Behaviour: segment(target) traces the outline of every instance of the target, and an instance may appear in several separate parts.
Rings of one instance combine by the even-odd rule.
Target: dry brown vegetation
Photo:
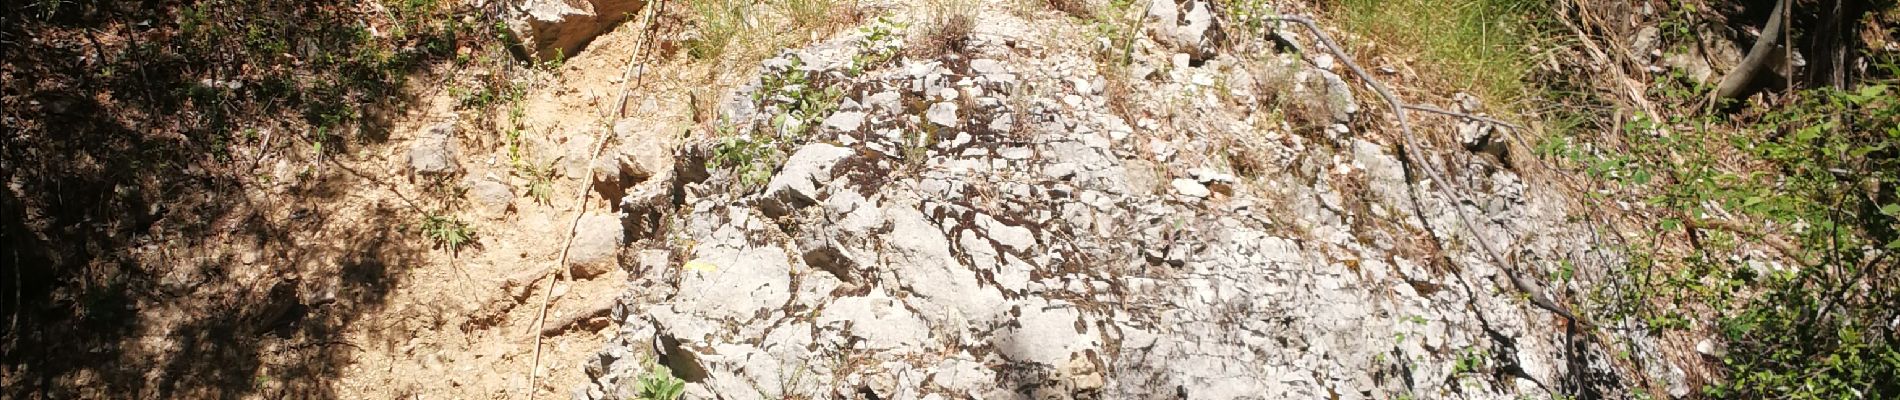
[[[966,45],[974,28],[975,19],[974,14],[976,8],[965,0],[934,0],[928,3],[930,19],[923,22],[920,32],[914,36],[907,50],[913,56],[930,58],[946,55],[966,53]]]

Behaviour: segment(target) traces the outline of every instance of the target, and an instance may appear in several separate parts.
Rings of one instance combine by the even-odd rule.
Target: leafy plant
[[[431,213],[424,216],[421,226],[423,235],[430,240],[452,251],[458,251],[462,247],[472,242],[474,238],[474,233],[471,227],[465,222],[455,217],[440,213]]]
[[[550,204],[554,180],[557,173],[556,165],[558,158],[545,165],[537,167],[525,162],[518,163],[517,172],[528,179],[526,193],[537,202],[544,204]]]
[[[1653,330],[1687,330],[1707,320],[1729,349],[1720,361],[1725,378],[1702,388],[1703,394],[1718,398],[1888,398],[1900,396],[1900,383],[1886,377],[1900,376],[1900,338],[1892,321],[1900,317],[1900,295],[1889,289],[1900,281],[1893,252],[1900,251],[1900,202],[1893,188],[1900,184],[1900,100],[1891,80],[1874,79],[1855,90],[1814,89],[1792,93],[1780,107],[1762,112],[1733,116],[1689,112],[1665,116],[1666,122],[1643,119],[1626,124],[1610,144],[1600,144],[1587,137],[1554,138],[1539,149],[1609,185],[1590,195],[1618,201],[1651,218],[1640,239],[1618,249],[1628,257],[1630,273],[1612,289],[1593,291],[1592,303],[1606,305],[1597,311],[1612,320],[1635,319]],[[1709,89],[1672,75],[1655,81],[1649,94],[1672,104],[1690,104],[1702,98]],[[1779,254],[1778,264],[1738,255],[1753,249],[1767,249]],[[1690,248],[1666,245],[1671,237],[1693,240]],[[1695,315],[1715,310],[1712,322]]]
[[[1474,372],[1478,372],[1486,366],[1486,360],[1488,357],[1488,352],[1482,349],[1476,348],[1468,348],[1459,352],[1459,357],[1454,364],[1453,374],[1461,374]]]
[[[647,372],[641,375],[636,382],[636,393],[637,399],[646,400],[675,400],[683,396],[685,382],[674,376],[669,367],[649,361]]]
[[[748,188],[761,186],[769,181],[783,157],[782,153],[773,142],[744,135],[726,135],[714,146],[712,155],[708,160],[708,168],[731,168],[740,186]]]
[[[900,32],[908,27],[908,24],[893,22],[886,18],[880,16],[872,23],[859,30],[864,36],[858,40],[858,54],[854,55],[852,64],[848,73],[853,76],[861,75],[863,71],[887,62],[895,57],[902,45]]]

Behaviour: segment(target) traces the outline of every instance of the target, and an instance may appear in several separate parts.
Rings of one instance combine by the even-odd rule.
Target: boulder
[[[471,179],[467,184],[468,196],[482,212],[492,215],[499,215],[504,214],[511,208],[514,195],[510,186],[493,178],[484,178],[480,179]]]
[[[453,174],[460,171],[456,148],[456,134],[458,129],[453,122],[444,122],[432,126],[413,141],[410,148],[409,160],[412,171],[422,175],[440,176]]]
[[[613,215],[587,215],[580,220],[571,246],[568,250],[569,263],[577,278],[589,278],[607,273],[618,266],[617,257],[618,249],[624,241],[624,231],[622,223],[619,218]]]
[[[958,127],[958,108],[956,104],[951,102],[939,102],[931,105],[926,112],[926,119],[931,123],[942,126],[949,127]]]
[[[1222,32],[1214,17],[1210,2],[1203,0],[1159,0],[1152,2],[1147,15],[1153,24],[1150,34],[1156,41],[1180,53],[1187,54],[1192,62],[1203,62],[1213,57],[1216,53],[1216,47],[1222,38]]]
[[[853,154],[853,150],[828,144],[821,143],[804,146],[788,158],[781,172],[768,183],[763,197],[759,199],[760,208],[767,216],[776,217],[785,215],[796,209],[816,204],[819,197],[819,188],[831,179],[831,170],[838,163]]]
[[[578,1],[556,0],[527,0],[509,22],[509,26],[519,45],[516,50],[518,56],[534,60],[545,61],[572,57],[594,38],[612,28],[644,7],[646,2],[638,0],[588,0]]]

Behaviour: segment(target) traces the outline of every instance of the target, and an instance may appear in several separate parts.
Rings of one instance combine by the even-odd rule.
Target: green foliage
[[[1489,357],[1489,352],[1480,348],[1467,348],[1459,352],[1459,356],[1453,366],[1453,374],[1459,374],[1479,372],[1487,366],[1487,360]]]
[[[674,376],[669,367],[648,361],[648,371],[641,375],[636,382],[636,398],[642,400],[675,400],[683,396],[685,382]]]
[[[528,181],[526,193],[529,197],[542,204],[550,204],[553,188],[554,179],[557,175],[556,164],[559,158],[546,164],[538,167],[524,161],[516,163],[516,174],[526,177]]]
[[[1125,67],[1132,62],[1134,45],[1141,34],[1140,24],[1142,15],[1134,11],[1135,4],[1133,0],[1110,0],[1103,12],[1096,14],[1093,24],[1095,36],[1106,39],[1106,45],[1096,49],[1096,59],[1105,65],[1118,68]]]
[[[878,17],[874,22],[860,29],[860,33],[864,35],[858,42],[858,53],[853,57],[853,61],[848,74],[854,76],[861,75],[864,71],[884,64],[896,56],[903,45],[901,32],[907,28],[909,24],[893,22],[883,17]]]
[[[1900,247],[1900,202],[1893,189],[1900,186],[1900,96],[1891,81],[1874,80],[1855,90],[1816,89],[1793,93],[1785,104],[1758,114],[1734,116],[1699,114],[1673,116],[1667,124],[1640,119],[1624,125],[1614,150],[1577,137],[1549,141],[1539,149],[1611,185],[1591,195],[1627,203],[1654,219],[1644,234],[1652,239],[1684,234],[1694,239],[1695,249],[1657,245],[1661,240],[1638,240],[1619,250],[1630,258],[1626,281],[1592,295],[1599,312],[1611,319],[1637,319],[1653,330],[1680,330],[1711,323],[1730,348],[1721,360],[1727,379],[1702,388],[1705,395],[1720,398],[1892,398],[1900,395],[1900,341],[1893,321],[1900,317],[1900,294],[1892,290],[1900,275],[1892,272],[1900,263],[1892,254]],[[1651,95],[1677,105],[1699,101],[1709,89],[1676,77],[1664,77],[1652,87]],[[1777,250],[1785,265],[1771,266],[1734,256],[1744,248]],[[1709,308],[1719,312],[1712,321],[1704,315]]]
[[[1273,5],[1264,0],[1236,0],[1223,3],[1226,17],[1232,21],[1236,33],[1256,38],[1263,37],[1267,34],[1270,20],[1275,14]]]
[[[758,187],[769,181],[792,147],[807,140],[807,133],[835,110],[844,92],[833,83],[818,81],[802,68],[797,56],[789,56],[790,64],[762,74],[759,88],[752,93],[752,101],[760,105],[769,116],[761,127],[754,124],[722,125],[714,135],[717,139],[706,165],[710,169],[731,168],[738,184],[744,188]]]
[[[783,162],[784,156],[774,141],[754,138],[747,135],[725,134],[714,147],[712,155],[708,160],[707,168],[731,168],[740,186],[748,188],[761,186],[770,180],[778,165]]]
[[[1890,255],[1900,248],[1900,202],[1894,191],[1900,180],[1900,90],[1879,81],[1851,91],[1819,90],[1804,92],[1796,103],[1765,115],[1752,126],[1763,137],[1737,138],[1735,145],[1776,168],[1774,172],[1737,177],[1738,194],[1717,199],[1726,207],[1768,220],[1802,228],[1791,232],[1799,246],[1819,260],[1815,265],[1795,271],[1780,271],[1761,277],[1765,294],[1748,302],[1740,313],[1723,318],[1718,327],[1733,349],[1723,361],[1731,369],[1731,381],[1708,390],[1722,396],[1808,398],[1892,398],[1900,395],[1900,338],[1893,321],[1900,317],[1900,294],[1890,289],[1900,277],[1893,270],[1900,262]]]
[[[474,238],[474,231],[466,222],[445,213],[431,213],[424,216],[421,227],[424,237],[452,251],[458,251],[462,247],[472,242]]]
[[[1384,46],[1388,46],[1407,56],[1416,55],[1430,73],[1421,75],[1442,77],[1440,83],[1456,89],[1471,92],[1505,109],[1514,109],[1533,92],[1527,82],[1540,55],[1526,46],[1543,38],[1537,19],[1547,15],[1547,0],[1343,0],[1337,3],[1344,29]]]
[[[774,110],[769,127],[788,140],[796,141],[834,111],[843,96],[843,91],[836,86],[815,81],[809,73],[801,68],[802,62],[795,56],[789,56],[791,64],[782,71],[768,72],[762,76],[760,89],[752,93],[752,99],[757,103]]]

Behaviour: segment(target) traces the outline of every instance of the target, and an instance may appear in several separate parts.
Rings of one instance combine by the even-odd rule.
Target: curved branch
[[[1760,36],[1739,65],[1728,73],[1720,82],[1715,93],[1716,99],[1739,99],[1752,93],[1753,84],[1766,69],[1764,67],[1778,44],[1787,33],[1784,28],[1784,10],[1788,7],[1787,0],[1778,0]]]

